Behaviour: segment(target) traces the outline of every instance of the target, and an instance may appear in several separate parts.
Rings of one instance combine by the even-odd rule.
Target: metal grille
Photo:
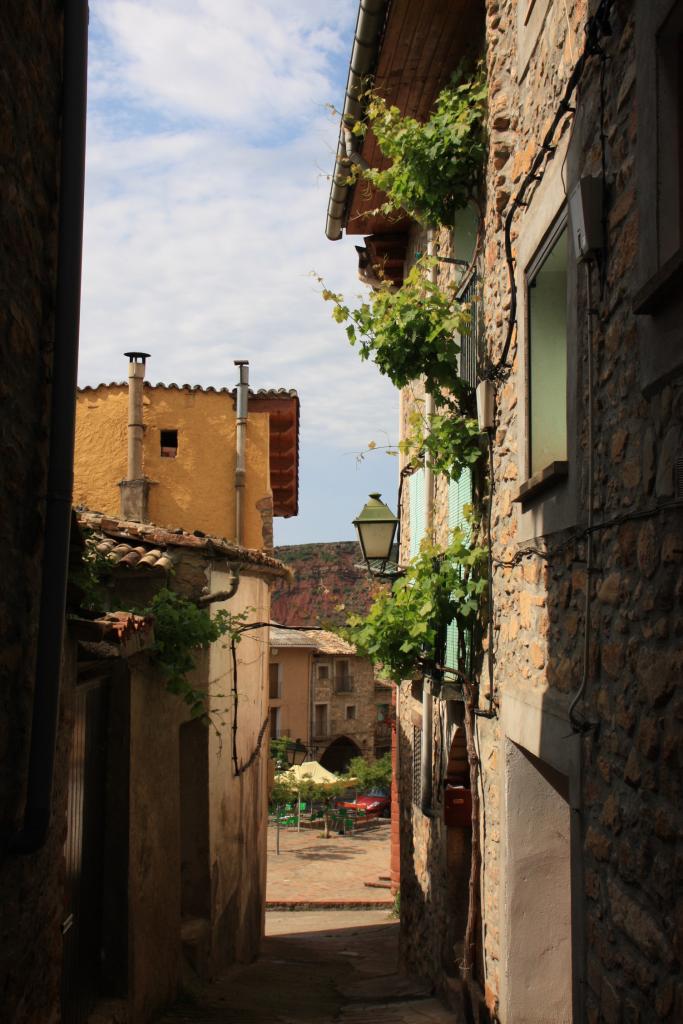
[[[457,295],[458,301],[470,304],[470,321],[466,330],[460,335],[459,376],[473,388],[477,385],[477,371],[481,344],[483,339],[480,285],[479,276],[475,269],[469,276]]]
[[[422,737],[421,728],[417,726],[413,726],[413,755],[412,778],[412,795],[413,803],[419,806],[421,802],[421,739]]]

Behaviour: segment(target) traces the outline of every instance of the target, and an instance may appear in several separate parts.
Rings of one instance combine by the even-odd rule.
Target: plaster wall
[[[151,482],[148,507],[149,521],[167,528],[200,529],[207,534],[234,539],[235,495],[235,413],[232,395],[198,390],[162,388],[145,385],[143,401],[144,434],[143,449],[143,473]],[[78,393],[74,482],[74,503],[117,517],[120,513],[119,481],[125,479],[127,470],[127,386],[102,384],[99,388],[82,390]],[[256,503],[271,496],[269,472],[269,415],[250,412],[247,429],[244,547],[263,548],[262,518]],[[160,430],[178,430],[178,452],[175,458],[161,457]]]
[[[209,847],[211,890],[211,970],[215,971],[233,962],[248,962],[256,957],[263,931],[265,906],[268,736],[268,686],[269,636],[267,627],[243,635],[238,647],[237,702],[232,691],[233,680],[230,647],[219,641],[211,647],[208,662],[209,691],[215,708],[229,707],[219,737],[214,730],[209,732]],[[212,604],[212,615],[223,607],[234,613],[249,609],[249,621],[268,623],[270,610],[270,591],[267,579],[243,573],[237,594],[228,602]],[[236,777],[231,757],[231,727],[237,713],[237,757],[241,773]],[[214,566],[211,573],[212,590],[222,590],[228,583],[228,574]]]
[[[128,912],[129,916],[128,947],[128,1000],[131,1024],[143,1024],[175,997],[180,980],[181,879],[179,756],[178,731],[185,711],[177,697],[167,692],[164,680],[150,667],[146,659],[137,659],[131,666],[130,701],[129,838]]]
[[[271,648],[270,663],[280,664],[280,695],[279,699],[269,698],[269,707],[280,708],[280,733],[308,744],[310,738],[311,720],[310,698],[311,682],[312,650],[303,648]]]
[[[526,1024],[544,1024],[549,1020],[562,1024],[572,1021],[570,845],[570,813],[567,790],[561,791],[567,779],[512,741],[505,740],[505,852],[504,907],[506,940],[500,1018],[502,1022],[518,1022]]]

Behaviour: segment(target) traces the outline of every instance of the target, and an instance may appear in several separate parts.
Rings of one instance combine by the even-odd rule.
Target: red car
[[[381,791],[374,791],[367,794],[359,795],[356,799],[355,803],[358,808],[364,810],[366,814],[386,817],[390,817],[391,807],[391,799],[389,795]]]

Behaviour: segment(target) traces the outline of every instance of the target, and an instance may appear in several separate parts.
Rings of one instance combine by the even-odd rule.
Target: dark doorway
[[[352,758],[361,756],[361,750],[355,742],[348,737],[342,736],[331,743],[322,756],[320,762],[324,768],[336,774],[340,774],[346,772]]]

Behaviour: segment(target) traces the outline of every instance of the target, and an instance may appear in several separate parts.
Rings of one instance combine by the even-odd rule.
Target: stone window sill
[[[564,460],[559,460],[551,463],[536,473],[521,485],[517,494],[512,500],[519,503],[523,506],[527,505],[539,495],[566,479],[568,475],[568,462]]]
[[[673,298],[680,298],[683,281],[683,249],[679,249],[638,291],[634,297],[632,307],[635,315],[654,315]]]

